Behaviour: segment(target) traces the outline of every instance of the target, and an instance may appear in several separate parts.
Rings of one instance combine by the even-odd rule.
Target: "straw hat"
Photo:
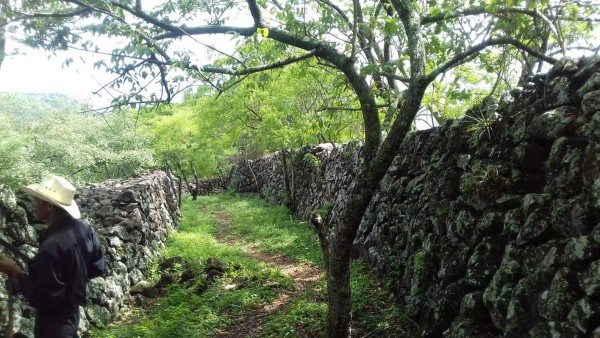
[[[42,180],[40,184],[32,184],[22,188],[21,190],[32,195],[33,196],[59,207],[66,211],[75,218],[80,218],[81,214],[79,208],[74,200],[75,190],[74,186],[62,177],[54,175],[47,175]]]

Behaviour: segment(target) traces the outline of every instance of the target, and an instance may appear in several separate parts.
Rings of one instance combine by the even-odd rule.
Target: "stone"
[[[578,279],[579,285],[586,295],[590,297],[600,297],[600,260],[596,260],[590,264],[578,274]]]
[[[569,270],[565,268],[562,268],[555,274],[548,289],[544,290],[541,294],[538,301],[538,312],[541,317],[549,321],[564,321],[575,300],[576,295],[573,289],[569,284]]]
[[[116,201],[127,203],[134,203],[138,202],[135,195],[136,195],[134,191],[130,189],[125,189],[118,197],[117,195]]]
[[[550,321],[548,322],[542,322],[535,324],[533,328],[528,332],[528,337],[579,337],[577,330],[573,325],[568,322],[560,322]]]
[[[129,292],[131,295],[142,294],[143,290],[149,286],[148,282],[144,280],[143,280],[133,285],[129,290]]]
[[[13,191],[6,185],[0,183],[0,214],[10,214],[15,210],[17,206],[16,197]]]
[[[99,327],[102,327],[108,324],[111,317],[111,314],[107,308],[94,304],[90,305],[92,306],[87,306],[85,310],[86,318],[93,324]]]
[[[490,314],[492,321],[497,329],[504,330],[507,311],[513,290],[517,283],[520,276],[521,266],[517,259],[517,252],[516,248],[509,244],[505,249],[501,263],[499,267],[495,272],[490,283],[485,289],[483,295],[483,301]]]
[[[457,317],[452,323],[449,329],[444,332],[442,336],[447,337],[487,337],[489,338],[500,337],[495,331],[492,326],[488,323],[477,321],[471,318]]]
[[[159,296],[159,289],[155,287],[151,286],[143,289],[142,290],[141,295],[148,298],[155,298]]]
[[[159,267],[160,271],[171,271],[169,272],[175,271],[179,266],[179,268],[182,266],[186,264],[186,260],[179,256],[175,256],[163,260],[159,263]]]
[[[590,324],[600,321],[600,303],[588,297],[584,297],[575,303],[571,309],[567,316],[569,323],[573,323],[576,328],[583,334],[591,334],[593,327],[590,327]]]
[[[530,134],[539,139],[546,140],[553,140],[563,136],[568,136],[573,135],[578,128],[582,126],[585,122],[582,116],[582,112],[578,108],[571,106],[563,106],[549,110],[540,115],[536,116],[531,123],[530,128]]]
[[[600,256],[600,246],[594,241],[592,237],[586,235],[582,236],[574,237],[569,239],[565,248],[563,256],[563,263],[569,265],[583,261],[588,261],[599,256]]]
[[[553,109],[558,107],[575,105],[577,101],[576,88],[570,79],[566,77],[558,77],[546,81],[544,87],[544,99],[543,104],[545,109]]]
[[[458,247],[445,250],[445,255],[442,256],[440,260],[440,267],[437,273],[437,278],[441,280],[456,280],[465,275],[466,269],[467,264],[464,258],[467,253],[467,248],[464,246],[460,246]]]
[[[583,97],[581,105],[583,113],[587,116],[591,116],[592,115],[600,112],[600,90],[597,90],[586,93]],[[600,77],[600,73],[595,74]]]
[[[535,303],[530,301],[531,297],[535,297],[537,294],[536,289],[539,289],[540,285],[540,281],[534,275],[527,275],[518,282],[512,291],[506,312],[506,323],[504,327],[504,336],[522,336],[527,333],[527,329],[531,324],[536,316],[535,312]]]
[[[467,284],[476,288],[481,288],[486,286],[492,278],[496,270],[500,263],[501,256],[501,252],[499,248],[500,243],[494,238],[485,236],[475,248],[471,256],[468,261],[467,267],[467,271],[465,280]]]
[[[597,226],[592,230],[591,236],[596,243],[600,244],[600,224],[599,225],[595,225]]]
[[[592,194],[594,198],[594,205],[596,208],[600,208],[600,178],[599,178],[595,180],[592,187]]]
[[[551,149],[548,161],[548,167],[550,174],[550,181],[546,188],[547,190],[560,197],[570,197],[576,195],[581,191],[582,177],[581,165],[583,157],[583,151],[574,145],[571,140],[565,137],[561,137],[554,142]]]
[[[589,204],[586,199],[581,196],[577,196],[570,199],[556,199],[552,201],[551,216],[550,221],[555,231],[560,235],[566,238],[578,236],[589,233],[591,229],[591,225],[589,219]]]
[[[570,57],[566,57],[561,59],[553,65],[553,67],[548,71],[547,76],[548,79],[552,79],[556,77],[561,76],[565,77],[572,74],[576,73],[580,68],[578,64],[578,60]]]
[[[544,242],[554,237],[554,232],[545,210],[536,210],[529,214],[529,215],[517,234],[516,243],[521,246]]]
[[[166,272],[162,273],[158,281],[155,286],[158,289],[163,289],[171,285],[176,283],[177,279],[174,274]]]
[[[587,79],[591,78],[594,73],[600,72],[600,56],[596,55],[591,55],[589,56],[584,56],[579,59],[579,70],[573,76],[575,80],[583,82]]]

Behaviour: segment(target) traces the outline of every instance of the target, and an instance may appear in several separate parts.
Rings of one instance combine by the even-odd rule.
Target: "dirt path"
[[[232,234],[234,225],[227,213],[221,211],[214,214],[218,221],[220,228],[216,238],[222,243],[240,248],[250,257],[258,261],[262,261],[273,267],[279,268],[284,274],[293,280],[293,290],[282,290],[272,303],[255,307],[251,312],[246,314],[226,329],[214,335],[214,337],[260,337],[264,325],[271,314],[292,304],[298,295],[317,283],[322,276],[323,272],[317,268],[311,265],[299,263],[282,256],[262,252],[254,245],[240,241]]]

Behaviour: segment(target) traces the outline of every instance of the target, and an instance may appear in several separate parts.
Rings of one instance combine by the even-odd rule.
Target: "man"
[[[37,254],[29,265],[26,273],[22,271],[16,263],[8,257],[0,255],[0,272],[7,274],[9,278],[17,279],[20,290],[28,301],[37,311],[34,332],[35,338],[65,338],[77,337],[77,329],[79,321],[79,306],[84,303],[86,296],[86,283],[92,278],[103,275],[105,271],[105,263],[96,234],[88,224],[80,220],[80,211],[74,199],[75,188],[61,176],[48,175],[38,184],[30,185],[21,189],[35,198],[35,218],[48,224]]]

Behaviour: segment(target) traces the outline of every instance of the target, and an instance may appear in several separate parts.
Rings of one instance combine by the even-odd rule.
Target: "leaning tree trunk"
[[[370,153],[370,149],[365,147],[365,154],[364,168],[350,186],[348,203],[344,206],[338,206],[339,210],[332,211],[328,227],[334,231],[329,231],[328,252],[327,280],[328,290],[328,304],[327,337],[347,337],[350,324],[351,307],[350,266],[352,245],[362,217],[379,183],[385,174],[405,136],[410,130],[413,121],[421,105],[422,99],[428,84],[425,74],[425,51],[421,33],[420,18],[416,2],[408,0],[396,0],[392,3],[401,20],[406,32],[411,64],[411,80],[406,97],[399,108],[399,115],[393,123],[389,133],[374,155]],[[363,100],[367,92],[361,92],[364,88],[361,81],[355,82],[351,72],[345,72],[353,86],[359,98],[363,112],[363,116],[368,116],[371,100]],[[367,131],[370,126],[369,121],[365,118],[365,127]],[[365,146],[369,144],[367,136]]]

